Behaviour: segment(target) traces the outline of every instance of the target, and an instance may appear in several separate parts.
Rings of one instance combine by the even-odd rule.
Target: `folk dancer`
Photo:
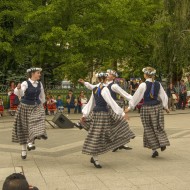
[[[169,113],[168,104],[168,98],[161,84],[153,79],[155,78],[156,70],[151,67],[147,67],[142,70],[144,73],[144,77],[146,81],[140,84],[139,87],[132,98],[129,102],[129,106],[126,110],[127,113],[130,109],[134,109],[136,105],[140,102],[142,98],[144,98],[144,102],[140,111],[141,120],[144,128],[144,134],[143,139],[144,143],[144,147],[151,149],[152,149],[152,158],[159,156],[157,149],[161,148],[161,151],[163,151],[167,148],[165,147],[170,145],[167,135],[164,129],[164,119],[163,108],[165,109],[167,113]]]
[[[27,148],[29,150],[28,151],[36,149],[35,148],[35,139],[47,139],[47,136],[45,126],[45,114],[43,106],[44,101],[45,103],[45,98],[44,89],[42,84],[39,80],[41,75],[42,68],[31,68],[27,70],[29,77],[27,81],[22,82],[21,87],[23,94],[20,105],[19,105],[16,113],[15,118],[12,136],[12,141],[16,143],[20,143],[22,148],[21,157],[22,159],[26,159],[27,155]]]
[[[109,90],[112,97],[116,102],[117,103],[118,103],[117,99],[117,95],[119,95],[129,101],[130,99],[131,101],[132,96],[129,94],[118,85],[119,84],[114,83],[115,78],[119,76],[118,75],[116,71],[109,69],[107,71],[108,77],[107,75],[107,80],[106,84]],[[82,79],[79,79],[79,83],[80,82],[86,86],[87,88],[91,90],[97,86],[95,85],[93,85],[88,82],[86,82]],[[119,149],[131,150],[132,148],[126,145],[121,145],[123,146],[117,147],[117,148],[112,151],[115,152]],[[81,128],[83,127],[79,124],[81,123],[78,123],[74,126],[78,125],[77,127]],[[109,110],[112,111],[112,110],[113,109]]]
[[[121,146],[127,143],[136,136],[132,132],[129,128],[128,124],[125,118],[126,116],[122,109],[117,104],[113,99],[106,85],[106,81],[107,73],[98,73],[97,76],[100,83],[98,86],[93,89],[91,97],[89,101],[82,111],[83,115],[82,122],[85,122],[85,118],[87,118],[91,121],[88,122],[89,127],[88,130],[88,134],[86,138],[83,146],[82,153],[92,155],[90,162],[93,163],[96,168],[102,168],[98,160],[98,155],[102,154]],[[110,108],[108,108],[108,104],[113,111],[112,113],[110,110]]]

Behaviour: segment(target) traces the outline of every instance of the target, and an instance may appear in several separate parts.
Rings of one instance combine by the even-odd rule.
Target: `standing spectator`
[[[185,83],[187,90],[187,98],[189,102],[190,100],[190,73],[187,77],[187,82]]]
[[[184,110],[186,105],[187,91],[186,84],[185,86],[184,80],[182,80],[180,81],[179,92],[179,109],[183,109]]]
[[[66,97],[68,112],[69,115],[70,113],[70,109],[73,108],[74,108],[74,113],[77,113],[77,102],[74,95],[73,96],[73,91],[71,90],[69,90],[68,95]]]
[[[19,101],[17,95],[14,94],[14,89],[11,89],[9,93],[9,104],[10,102],[9,107],[10,109],[9,110],[11,115],[14,116],[16,111],[19,104]]]
[[[167,92],[168,100],[168,108],[173,111],[175,111],[175,107],[173,106],[175,106],[175,102],[177,98],[176,93],[176,91],[172,83],[170,83],[168,88],[167,89],[166,94]]]
[[[134,94],[136,91],[138,87],[138,83],[137,83],[136,79],[133,79],[130,86],[130,94],[133,95],[134,95]]]
[[[0,117],[3,116],[4,109],[3,102],[2,98],[0,98]]]
[[[80,100],[81,109],[80,110],[80,114],[81,112],[81,111],[87,103],[88,99],[86,97],[83,90],[82,92],[81,90],[78,100]]]
[[[63,100],[62,102],[61,97],[62,96],[58,95],[56,104],[57,108],[57,111],[63,113],[64,107]]]

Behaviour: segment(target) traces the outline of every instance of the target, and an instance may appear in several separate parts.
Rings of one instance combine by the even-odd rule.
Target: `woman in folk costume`
[[[144,73],[144,77],[146,81],[140,84],[132,99],[131,99],[129,103],[129,107],[126,110],[127,113],[130,109],[134,109],[136,105],[140,102],[143,97],[144,101],[144,102],[140,111],[141,120],[144,128],[144,134],[143,139],[144,143],[144,147],[151,149],[152,149],[152,157],[154,158],[160,155],[159,154],[157,150],[157,149],[161,148],[161,151],[163,151],[167,148],[165,147],[170,145],[170,144],[165,131],[164,128],[164,119],[163,108],[165,109],[167,113],[169,113],[168,106],[168,98],[161,84],[158,82],[154,80],[156,72],[157,71],[153,68],[151,67],[147,67],[142,70]]]
[[[35,145],[34,143],[35,139],[47,139],[47,136],[45,126],[45,114],[43,106],[44,101],[45,103],[45,98],[44,89],[42,84],[39,80],[41,75],[41,68],[31,68],[27,70],[28,76],[29,74],[29,79],[21,84],[21,87],[23,94],[20,105],[19,104],[18,109],[16,113],[12,136],[12,141],[16,143],[20,143],[22,147],[21,158],[25,160],[27,156],[27,152],[26,148],[28,151],[33,150],[35,149]]]
[[[85,140],[82,151],[85,155],[86,154],[92,155],[90,162],[93,163],[96,168],[102,168],[98,161],[98,155],[102,154],[109,151],[121,146],[129,142],[129,141],[136,136],[131,132],[129,128],[126,124],[126,120],[121,118],[126,117],[126,116],[122,109],[117,104],[113,99],[108,89],[105,85],[107,74],[105,73],[99,73],[97,76],[100,82],[98,86],[93,89],[91,98],[86,106],[82,109],[83,116],[82,121],[85,121],[86,116],[90,120],[88,123],[89,125],[88,134]],[[113,108],[113,113],[109,110]],[[110,107],[112,108],[108,108],[108,104]]]
[[[112,97],[117,104],[117,94],[124,98],[128,101],[130,101],[132,98],[132,96],[122,89],[118,84],[114,83],[115,78],[119,76],[118,75],[116,71],[109,69],[107,71],[107,78],[106,85],[109,90]],[[97,86],[98,85],[93,85],[88,82],[86,82],[82,79],[79,79],[79,82],[83,84],[89,89],[91,90]],[[86,130],[89,127],[88,122],[87,124],[88,120],[87,118],[87,122],[84,123],[79,123],[75,124],[75,126],[81,129],[84,127]],[[121,145],[123,146],[118,147],[113,150],[113,152],[116,152],[119,148],[120,150],[122,149],[131,150],[132,148],[126,145]],[[129,127],[127,122],[125,121],[126,122],[126,126]],[[112,109],[109,110],[114,113]],[[130,133],[130,130],[129,131]]]

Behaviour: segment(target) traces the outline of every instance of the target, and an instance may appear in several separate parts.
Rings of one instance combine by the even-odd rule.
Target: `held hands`
[[[82,117],[80,121],[84,123],[85,121],[85,117]]]
[[[124,118],[127,120],[129,120],[129,116],[125,113]]]
[[[128,113],[130,111],[127,107],[125,110],[125,113]]]

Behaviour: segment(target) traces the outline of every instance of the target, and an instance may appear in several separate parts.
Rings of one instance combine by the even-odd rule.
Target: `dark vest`
[[[39,98],[39,96],[41,92],[41,85],[39,81],[37,87],[34,87],[30,81],[29,80],[27,81],[28,87],[25,92],[25,95],[22,97],[21,102],[25,104],[32,105],[40,104],[41,102]]]
[[[110,83],[107,87],[109,90],[111,95],[114,100],[117,100],[117,95],[111,88],[114,83],[113,81],[112,83]]]
[[[154,90],[153,97],[150,96],[152,84],[152,82],[146,81],[145,84],[146,82],[146,86],[147,88],[144,95],[144,104],[142,105],[156,105],[160,104],[160,101],[158,100],[158,96],[160,88],[160,83],[156,81],[154,83]]]
[[[107,107],[107,103],[104,99],[101,94],[101,92],[104,87],[103,86],[99,93],[98,93],[97,89],[99,88],[97,87],[95,87],[93,90],[93,92],[95,100],[95,108],[94,106],[93,111],[98,112],[98,111],[102,111],[106,112],[108,111]]]

